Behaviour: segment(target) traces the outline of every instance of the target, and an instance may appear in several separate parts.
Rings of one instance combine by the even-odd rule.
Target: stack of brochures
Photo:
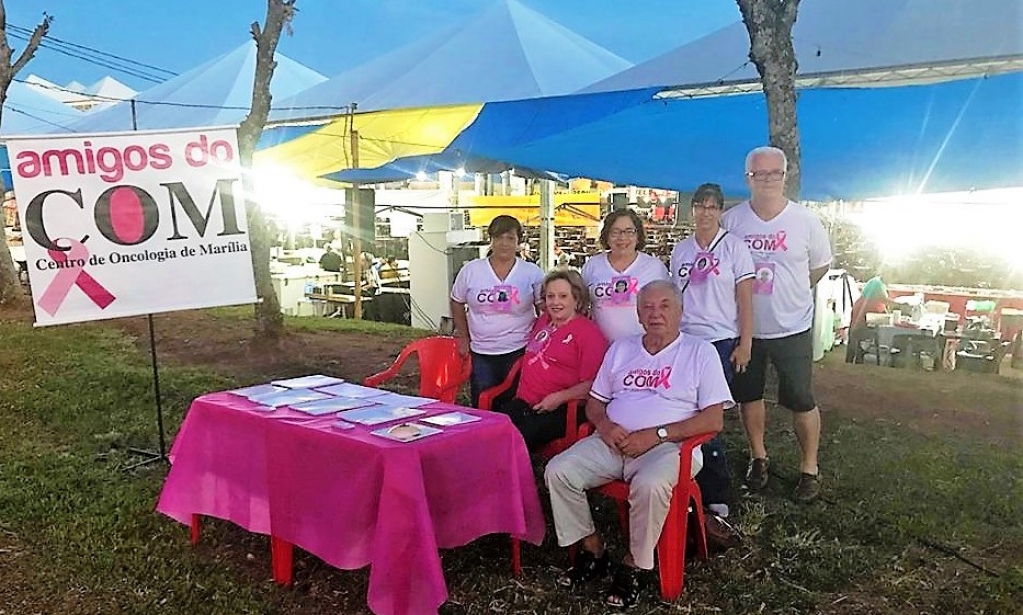
[[[381,405],[373,405],[365,407],[346,411],[339,414],[339,418],[349,421],[365,425],[374,425],[387,422],[422,415],[427,411],[416,408],[400,407]]]
[[[291,389],[309,389],[320,388],[345,383],[344,379],[322,375],[309,375],[283,380],[274,380],[271,384]]]
[[[315,416],[337,413],[342,421],[367,425],[375,425],[426,414],[420,407],[439,401],[431,398],[399,394],[347,382],[340,378],[322,375],[309,375],[241,388],[230,391],[259,405],[264,411],[271,411],[284,406]],[[434,417],[434,425],[452,425],[479,420],[471,414],[452,412]],[[420,425],[426,435],[434,428]]]

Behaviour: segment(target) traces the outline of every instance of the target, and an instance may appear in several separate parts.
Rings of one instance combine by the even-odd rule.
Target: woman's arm
[[[586,398],[592,386],[592,380],[586,380],[568,388],[548,394],[537,404],[533,406],[533,409],[541,412],[547,412],[552,411],[565,404],[573,400]]]
[[[450,309],[455,328],[455,335],[459,342],[459,352],[464,356],[469,353],[471,337],[468,326],[466,310],[466,305],[451,299],[449,301]]]
[[[731,357],[734,366],[737,371],[743,371],[751,358],[751,351],[753,327],[752,286],[752,277],[739,282],[735,289],[739,334],[739,342]]]

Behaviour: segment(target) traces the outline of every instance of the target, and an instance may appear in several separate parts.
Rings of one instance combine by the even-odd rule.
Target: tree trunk
[[[12,63],[13,52],[8,43],[6,33],[6,11],[2,0],[0,0],[0,120],[1,120],[8,89],[11,82],[20,70],[31,60],[47,32],[52,21],[52,17],[44,13],[43,19],[34,29],[18,59]],[[0,222],[0,304],[27,304],[27,297],[20,283],[10,252],[4,225]],[[0,181],[0,196],[7,188]]]
[[[792,30],[797,17],[799,0],[737,0],[750,38],[751,46],[750,57],[759,72],[767,103],[770,144],[784,151],[788,159],[788,172],[786,176],[786,194],[794,200],[798,200],[801,188],[801,155],[796,106],[797,96],[795,81],[797,63],[792,40]]]
[[[251,25],[252,34],[257,46],[253,92],[250,112],[238,128],[239,155],[243,170],[243,187],[246,197],[246,209],[257,295],[261,301],[255,307],[259,336],[265,341],[273,341],[279,338],[283,330],[283,319],[278,298],[273,289],[269,270],[270,246],[268,227],[260,205],[254,194],[252,161],[256,146],[268,116],[271,104],[270,84],[276,64],[274,55],[282,30],[289,25],[295,11],[294,5],[297,0],[267,0],[267,13],[263,29],[257,22]]]

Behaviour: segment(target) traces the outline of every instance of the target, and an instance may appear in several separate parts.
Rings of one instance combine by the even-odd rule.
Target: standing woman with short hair
[[[471,403],[475,408],[481,391],[499,384],[506,378],[516,360],[522,356],[533,325],[536,319],[543,274],[539,267],[518,257],[517,253],[523,230],[517,219],[507,215],[494,217],[488,228],[491,247],[489,256],[466,263],[457,275],[450,294],[450,307],[461,354],[472,354],[472,371],[470,379]]]
[[[718,353],[726,380],[731,385],[734,374],[744,372],[750,360],[753,328],[752,286],[754,275],[753,260],[743,238],[730,234],[719,226],[724,207],[724,197],[719,184],[705,183],[698,187],[691,198],[692,212],[695,229],[693,235],[675,244],[670,261],[670,271],[673,281],[681,290],[684,308],[681,326],[682,333],[703,339],[713,344]],[[703,445],[704,467],[696,477],[702,493],[704,504],[712,514],[706,515],[708,536],[726,546],[735,542],[730,527],[721,522],[729,513],[728,502],[731,498],[731,477],[720,436]]]
[[[602,247],[606,250],[589,258],[582,269],[582,275],[590,294],[593,318],[609,342],[631,335],[642,335],[644,331],[638,320],[636,302],[639,290],[651,281],[670,278],[665,265],[656,257],[641,251],[647,243],[642,221],[636,213],[629,209],[619,209],[611,212],[605,217],[599,239]]]

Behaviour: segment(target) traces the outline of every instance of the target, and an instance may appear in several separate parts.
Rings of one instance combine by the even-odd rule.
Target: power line
[[[97,58],[92,58],[75,51],[62,48],[56,45],[50,44],[44,37],[39,46],[73,58],[80,59],[93,64],[125,73],[132,76],[155,83],[162,82],[164,78],[113,62]],[[14,38],[26,41],[30,40],[30,35],[25,35],[18,32],[10,31],[9,35]]]
[[[66,129],[67,127],[38,116],[20,109],[7,102],[5,109],[31,118],[58,128]]]
[[[102,102],[122,103],[133,100],[139,105],[167,106],[176,107],[227,110],[249,110],[250,106],[233,106],[197,103],[186,103],[170,101],[151,101],[135,98],[122,98],[99,95],[87,95],[91,99]],[[41,88],[79,95],[83,95],[83,93],[60,86],[29,81],[15,78],[13,81]],[[290,109],[303,110],[316,110],[347,111],[351,105],[334,106],[330,105],[317,105],[314,106],[286,107]]]
[[[155,71],[165,73],[170,77],[177,76],[175,72],[148,64],[106,52],[90,47],[61,39],[48,34],[43,40],[50,41],[97,55],[105,56],[114,60],[124,62]],[[33,30],[12,24],[8,24],[7,29],[26,35],[31,35]]]

